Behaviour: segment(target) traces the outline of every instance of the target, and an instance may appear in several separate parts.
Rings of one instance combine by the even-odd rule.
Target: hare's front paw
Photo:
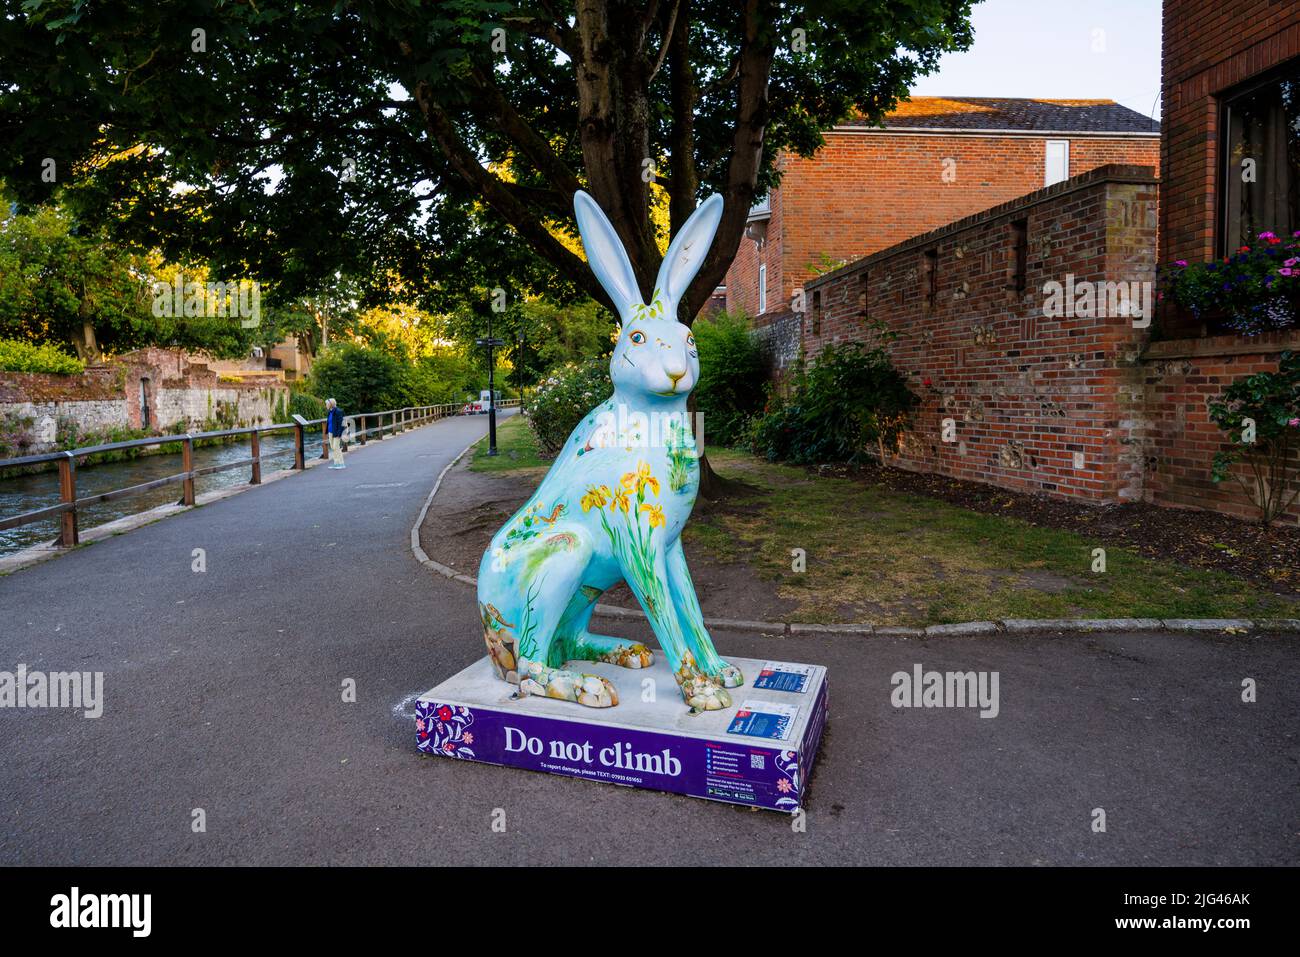
[[[694,712],[721,710],[731,706],[730,696],[714,678],[698,670],[691,661],[685,661],[674,676],[686,702]]]
[[[560,700],[575,701],[586,706],[600,708],[617,706],[618,702],[617,692],[613,684],[603,677],[547,667],[537,662],[528,662],[520,686],[520,692],[525,695],[532,694]]]
[[[724,662],[721,668],[710,672],[710,676],[725,688],[735,688],[744,684],[744,675],[738,667]]]

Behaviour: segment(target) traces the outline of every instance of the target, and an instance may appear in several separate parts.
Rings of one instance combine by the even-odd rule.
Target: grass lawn
[[[1007,517],[982,514],[928,497],[886,490],[847,479],[815,476],[801,468],[766,463],[740,452],[718,451],[709,455],[720,474],[751,486],[756,493],[704,509],[687,527],[686,540],[721,561],[746,561],[783,596],[799,603],[790,620],[821,622],[866,620],[881,624],[918,625],[1001,618],[1122,617],[1297,617],[1300,604],[1224,573],[1148,559],[1102,541],[1090,541],[1074,532],[1038,526]],[[793,571],[792,549],[806,551],[806,572]],[[1092,572],[1095,548],[1105,548],[1105,572]]]
[[[1040,526],[1007,516],[983,514],[927,496],[895,491],[844,478],[816,476],[802,468],[768,463],[734,450],[710,450],[710,460],[721,475],[746,485],[744,493],[717,503],[700,502],[683,535],[693,563],[743,564],[796,607],[787,620],[825,623],[864,621],[885,625],[921,625],[1002,618],[1133,617],[1185,618],[1300,618],[1300,603],[1226,573],[1145,558],[1117,544],[1090,540],[1076,532]],[[476,448],[471,468],[481,472],[544,466],[523,417],[508,419],[498,431],[499,457],[488,458],[485,441]],[[1092,572],[1095,548],[1105,548],[1105,572]],[[793,549],[804,549],[807,570],[794,571]]]
[[[549,464],[538,457],[538,451],[534,436],[523,415],[516,415],[498,423],[497,434],[498,456],[488,456],[488,440],[486,436],[479,442],[474,451],[470,466],[471,471],[490,472],[525,468],[544,467]]]

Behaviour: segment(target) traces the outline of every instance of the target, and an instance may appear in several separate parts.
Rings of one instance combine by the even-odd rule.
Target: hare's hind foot
[[[574,701],[585,706],[601,708],[617,706],[618,702],[617,691],[611,682],[600,676],[547,667],[539,662],[523,662],[519,692],[523,695],[537,695],[560,700]]]
[[[683,697],[693,713],[725,709],[731,707],[731,698],[720,682],[712,676],[701,671],[696,665],[693,657],[688,651],[683,657],[680,667],[673,675],[682,693]]]
[[[736,666],[723,662],[721,667],[708,673],[711,678],[723,687],[728,689],[738,687],[744,684],[744,676],[742,671]]]
[[[509,630],[486,627],[484,636],[489,659],[498,677],[513,684],[519,684],[520,680],[519,671],[518,639]]]
[[[654,660],[653,653],[642,643],[601,635],[585,634],[574,641],[570,649],[574,660],[592,661],[611,664],[630,669],[642,669],[651,667]]]

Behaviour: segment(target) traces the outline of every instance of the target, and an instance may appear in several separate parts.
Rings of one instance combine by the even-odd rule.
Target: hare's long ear
[[[582,190],[575,192],[574,203],[575,213],[588,264],[620,313],[642,301],[636,278],[619,236],[595,200]]]
[[[679,231],[671,243],[659,271],[656,286],[672,310],[674,308],[699,270],[710,248],[722,215],[724,203],[721,194],[714,194],[698,207]]]

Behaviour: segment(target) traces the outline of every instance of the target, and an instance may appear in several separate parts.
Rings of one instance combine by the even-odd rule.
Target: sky
[[[917,82],[912,95],[1112,99],[1146,116],[1159,119],[1161,0],[986,0],[973,8],[974,43],[968,51],[944,56],[937,71]]]

